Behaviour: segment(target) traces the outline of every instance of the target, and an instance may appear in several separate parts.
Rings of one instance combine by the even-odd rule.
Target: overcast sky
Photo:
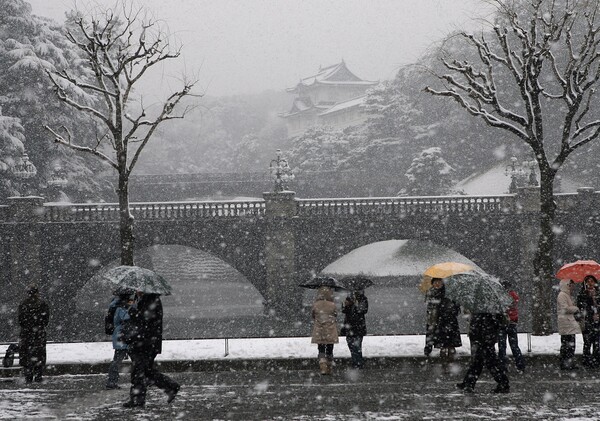
[[[198,74],[203,91],[210,95],[225,95],[260,92],[268,89],[279,90],[295,85],[300,78],[314,74],[321,65],[325,66],[339,62],[343,58],[351,70],[360,77],[370,80],[391,79],[400,66],[413,62],[433,43],[457,28],[475,28],[479,18],[490,12],[477,0],[147,0],[136,2],[150,8],[156,17],[164,20],[183,45],[183,53],[177,68],[162,69],[161,82],[173,84],[173,77],[179,77],[184,69],[187,74]],[[35,14],[50,17],[60,22],[64,21],[64,12],[73,6],[73,0],[29,0]],[[114,5],[116,0],[97,0],[99,4]]]

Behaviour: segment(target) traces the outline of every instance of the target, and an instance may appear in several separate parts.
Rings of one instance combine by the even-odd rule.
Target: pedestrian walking
[[[513,301],[507,311],[506,318],[506,323],[501,324],[500,327],[498,341],[498,356],[505,369],[507,365],[506,348],[507,338],[514,359],[516,368],[520,372],[524,372],[526,366],[525,361],[519,346],[518,339],[517,325],[519,318],[518,308],[519,296],[517,292],[512,288],[512,284],[508,281],[503,281],[502,284]]]
[[[362,353],[362,346],[363,338],[367,333],[366,320],[365,316],[368,311],[368,300],[364,293],[364,290],[358,290],[351,293],[345,300],[342,306],[342,313],[344,313],[344,323],[340,333],[346,337],[347,344],[351,354],[352,367],[360,369],[364,367],[364,361]]]
[[[331,375],[333,368],[333,354],[334,344],[339,342],[337,327],[337,309],[333,299],[333,292],[331,288],[324,286],[318,288],[314,304],[311,311],[313,323],[312,337],[311,342],[318,345],[318,353],[320,373],[323,375]]]
[[[590,368],[598,367],[600,360],[599,344],[600,338],[600,317],[598,303],[598,287],[596,277],[589,275],[584,278],[582,287],[577,296],[577,305],[581,319],[579,322],[582,329],[583,341],[583,365]]]
[[[574,303],[572,297],[572,292],[574,288],[574,282],[571,280],[562,280],[559,285],[560,291],[557,297],[557,316],[558,332],[561,338],[561,343],[559,360],[561,370],[572,370],[577,368],[574,359],[576,347],[576,334],[581,334],[581,329],[576,317],[580,318],[579,309]]]
[[[496,353],[495,344],[498,338],[500,327],[504,322],[504,314],[478,313],[473,313],[471,317],[469,328],[469,338],[471,342],[471,357],[469,367],[462,382],[457,384],[458,388],[463,390],[468,393],[472,393],[484,367],[487,367],[497,384],[496,388],[492,390],[492,393],[508,393],[510,390],[509,380]]]
[[[128,345],[122,341],[122,335],[121,335],[123,323],[130,318],[128,311],[132,294],[129,292],[117,293],[111,302],[108,309],[108,317],[111,318],[109,328],[112,326],[112,344],[114,352],[113,359],[109,367],[106,385],[106,389],[120,389],[119,383],[119,371],[123,361],[128,355]]]
[[[440,279],[438,278],[431,279],[432,286],[427,291],[425,299],[426,305],[426,331],[424,352],[425,356],[429,356],[433,352],[434,336],[439,314],[438,313],[442,297],[442,291],[440,287],[434,285],[434,279]]]
[[[159,294],[144,293],[136,291],[137,300],[129,310],[130,320],[123,325],[122,333],[125,341],[129,346],[128,350],[132,363],[130,399],[122,405],[128,408],[145,406],[147,387],[152,384],[166,392],[168,404],[172,402],[180,389],[180,385],[169,377],[159,372],[154,366],[156,356],[162,352],[163,310]]]
[[[458,315],[460,311],[460,305],[445,297],[445,287],[441,278],[433,278],[431,281],[432,285],[427,294],[427,326],[425,354],[430,355],[432,348],[440,349],[440,356],[444,363],[452,362],[456,353],[456,347],[462,346],[462,341],[460,335],[460,330],[458,320]]]
[[[27,296],[20,304],[18,308],[18,320],[20,327],[20,339],[19,350],[20,364],[23,368],[24,375],[26,383],[37,382],[42,382],[44,369],[46,362],[46,326],[48,325],[50,313],[48,304],[40,298],[38,286],[33,284],[27,287],[26,292]]]

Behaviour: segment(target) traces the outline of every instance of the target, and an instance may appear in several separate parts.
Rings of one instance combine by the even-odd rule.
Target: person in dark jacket
[[[366,321],[365,316],[368,311],[368,299],[364,294],[364,290],[355,291],[346,298],[342,306],[342,312],[345,316],[343,326],[341,330],[341,335],[346,337],[347,344],[351,354],[352,368],[364,368],[364,361],[362,353],[362,347],[363,337],[367,334]]]
[[[434,338],[435,330],[437,325],[440,305],[442,298],[443,291],[441,287],[443,284],[441,278],[433,278],[431,281],[431,287],[427,291],[425,299],[426,303],[426,331],[424,352],[425,356],[429,356],[433,350]]]
[[[519,372],[523,372],[525,369],[525,360],[519,347],[517,327],[519,317],[518,314],[518,309],[519,295],[512,287],[511,283],[507,281],[503,281],[502,284],[511,298],[512,302],[511,306],[507,309],[507,323],[501,324],[498,341],[498,356],[504,367],[506,370],[506,346],[507,338],[515,363],[516,367]]]
[[[458,388],[470,393],[474,391],[475,385],[485,365],[488,369],[497,383],[497,387],[491,391],[494,393],[507,393],[510,391],[509,380],[495,350],[495,346],[501,325],[506,322],[504,314],[474,313],[471,317],[469,329],[469,336],[471,343],[471,348],[472,354],[469,367],[465,376],[463,382],[457,384]]]
[[[37,285],[33,284],[26,288],[27,298],[18,306],[18,320],[20,327],[20,342],[19,349],[20,365],[22,365],[26,383],[31,383],[32,381],[41,382],[46,361],[46,333],[45,329],[49,322],[49,308],[46,302],[39,297],[39,291]]]
[[[429,340],[426,335],[426,341],[434,347],[440,349],[440,356],[445,364],[453,360],[456,352],[456,347],[462,346],[458,317],[460,310],[460,305],[445,297],[445,287],[441,278],[433,278],[428,301],[428,314],[431,310],[431,320],[428,320]]]
[[[599,349],[600,343],[600,318],[598,302],[598,290],[597,281],[594,276],[589,275],[584,278],[582,287],[576,299],[578,309],[582,319],[580,323],[582,327],[583,345],[583,365],[591,368],[598,367],[600,355]]]
[[[122,405],[128,408],[145,406],[147,386],[154,385],[166,392],[168,404],[172,402],[180,389],[180,385],[169,377],[159,372],[154,366],[156,356],[162,352],[163,309],[159,294],[144,293],[136,291],[137,301],[129,310],[131,328],[129,332],[124,332],[125,339],[129,346],[128,350],[132,363],[130,399]]]
[[[107,380],[106,389],[120,389],[119,383],[119,370],[123,360],[128,357],[128,345],[122,341],[121,333],[123,322],[131,318],[128,313],[132,293],[123,292],[116,295],[109,305],[109,310],[114,306],[114,311],[113,322],[114,330],[112,334],[112,343],[114,351],[113,359],[109,367]]]

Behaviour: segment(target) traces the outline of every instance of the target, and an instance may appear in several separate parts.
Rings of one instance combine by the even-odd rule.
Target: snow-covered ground
[[[183,386],[173,405],[165,405],[164,393],[151,387],[146,409],[138,411],[124,411],[120,404],[128,398],[128,376],[122,376],[122,390],[104,390],[105,374],[49,376],[43,384],[25,385],[22,378],[5,379],[0,385],[0,420],[31,419],[75,420],[206,419],[329,421],[364,420],[376,421],[430,419],[457,420],[474,419],[497,420],[598,420],[600,401],[597,397],[597,378],[585,369],[579,377],[546,368],[519,376],[511,375],[511,394],[499,396],[489,393],[494,381],[485,373],[474,396],[468,396],[455,389],[454,384],[461,379],[463,367],[455,366],[445,374],[433,365],[426,370],[402,367],[392,370],[337,371],[331,379],[319,378],[316,368],[292,373],[278,370],[271,371],[233,370],[218,372],[179,372],[173,374]],[[222,360],[276,358],[316,358],[317,350],[308,337],[295,338],[228,339],[229,354],[225,356],[225,340],[192,340],[164,341],[160,360]],[[111,343],[48,344],[48,364],[108,362],[112,357]],[[419,335],[399,336],[366,336],[364,343],[365,357],[382,357],[421,356],[425,337]],[[559,335],[531,338],[531,352],[535,355],[557,355],[560,344]],[[343,337],[334,352],[337,359],[350,356]],[[468,355],[469,339],[463,335],[463,346],[457,350],[459,355]],[[527,353],[529,341],[526,333],[519,336],[523,352]],[[0,351],[4,351],[7,345],[0,345]]]
[[[158,356],[157,360],[217,360],[221,359],[310,358],[317,354],[316,345],[310,343],[310,338],[302,337],[298,338],[272,338],[230,339],[226,341],[222,339],[200,340],[185,340],[163,341],[163,353]],[[49,343],[47,347],[48,364],[85,363],[89,364],[107,362],[112,359],[113,352],[111,342],[99,342],[95,343]],[[424,337],[420,335],[404,335],[400,336],[366,336],[363,343],[363,352],[366,357],[388,357],[419,356],[423,355]],[[560,347],[560,338],[558,334],[547,336],[531,336],[531,353],[528,353],[528,334],[519,334],[520,347],[523,353],[531,355],[557,355]],[[350,356],[343,336],[334,351],[335,356],[343,358]],[[469,355],[469,337],[462,335],[463,346],[457,349],[458,355]],[[577,335],[577,350],[581,353],[582,346],[581,335]],[[7,345],[0,345],[0,352],[3,356]],[[510,354],[510,348],[506,351]],[[226,355],[226,344],[228,351]]]

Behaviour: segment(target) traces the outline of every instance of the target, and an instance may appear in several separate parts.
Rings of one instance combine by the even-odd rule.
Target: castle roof
[[[350,71],[343,60],[341,62],[327,67],[321,67],[318,72],[314,75],[303,78],[300,81],[296,86],[286,89],[289,92],[297,92],[299,89],[316,85],[338,85],[361,86],[369,87],[376,84],[379,82],[362,80]]]
[[[345,101],[336,103],[335,105],[320,113],[320,116],[328,115],[343,111],[348,109],[362,105],[366,99],[366,95],[365,95]]]

